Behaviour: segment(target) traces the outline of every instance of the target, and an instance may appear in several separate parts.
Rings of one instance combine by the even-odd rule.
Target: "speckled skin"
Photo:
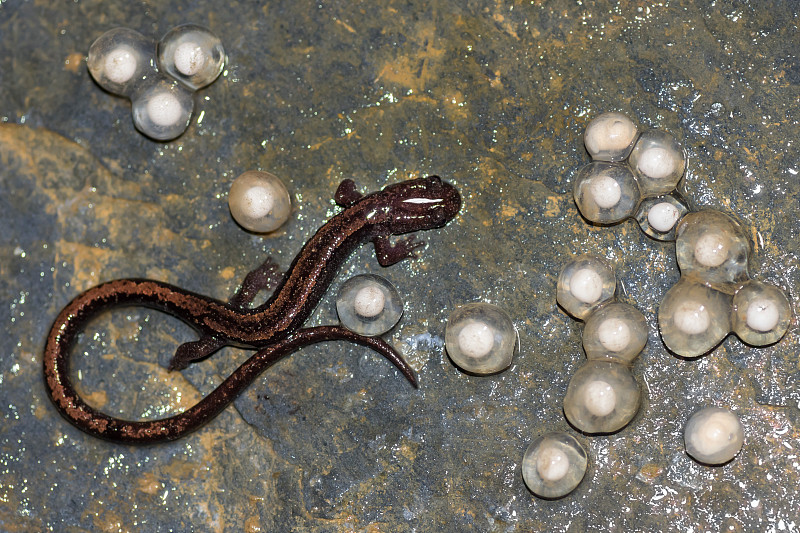
[[[433,176],[386,186],[382,191],[361,197],[351,180],[342,181],[336,193],[336,202],[347,208],[328,222],[301,249],[283,280],[268,301],[255,309],[245,308],[257,291],[247,286],[227,304],[158,281],[139,279],[123,279],[104,283],[81,294],[63,309],[52,326],[45,349],[43,369],[48,394],[63,416],[79,428],[95,436],[118,442],[145,444],[177,439],[196,429],[215,416],[231,402],[268,366],[300,347],[328,340],[345,340],[370,347],[391,361],[416,386],[415,372],[390,345],[381,339],[362,336],[340,327],[330,326],[301,329],[346,259],[361,243],[373,241],[380,265],[387,266],[415,255],[414,250],[425,243],[410,237],[391,245],[388,236],[441,227],[457,214],[462,203],[457,189]],[[84,402],[71,384],[69,373],[70,349],[77,335],[92,317],[108,308],[123,305],[139,305],[155,308],[177,317],[202,333],[199,341],[183,345],[172,362],[171,367],[185,367],[192,361],[205,357],[226,344],[262,348],[229,376],[221,385],[190,409],[169,418],[149,421],[125,421],[99,412]]]

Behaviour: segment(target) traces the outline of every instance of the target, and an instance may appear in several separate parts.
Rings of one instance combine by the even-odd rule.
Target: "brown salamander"
[[[384,267],[415,256],[414,250],[425,243],[409,237],[392,244],[388,237],[443,226],[458,214],[462,201],[456,189],[434,175],[387,186],[380,191],[364,196],[358,193],[352,180],[342,181],[334,198],[345,209],[322,226],[303,247],[268,301],[255,308],[247,307],[258,291],[267,286],[266,273],[275,266],[269,261],[246,278],[240,291],[227,304],[156,280],[124,279],[107,282],[84,292],[67,305],[57,317],[47,338],[43,367],[47,392],[60,413],[77,427],[92,435],[117,442],[145,444],[177,439],[196,429],[214,417],[230,403],[264,370],[279,359],[303,346],[329,340],[344,340],[370,347],[388,359],[416,386],[416,376],[413,370],[391,346],[380,338],[359,335],[339,326],[302,327],[332,282],[340,267],[358,246],[369,241],[373,242],[379,263]],[[125,305],[146,306],[170,313],[199,331],[200,340],[180,345],[169,367],[179,370],[226,345],[248,347],[258,350],[219,386],[194,406],[181,413],[164,419],[147,421],[127,421],[104,414],[86,404],[73,387],[69,375],[69,356],[75,337],[93,316],[111,307]]]

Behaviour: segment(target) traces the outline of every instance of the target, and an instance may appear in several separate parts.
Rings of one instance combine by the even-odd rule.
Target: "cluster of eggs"
[[[588,434],[608,434],[618,431],[628,424],[638,411],[641,401],[641,390],[629,368],[647,343],[647,327],[644,315],[631,305],[615,301],[616,279],[613,270],[601,259],[589,256],[579,256],[564,266],[557,281],[557,302],[570,315],[585,322],[582,339],[587,360],[571,378],[564,401],[564,413],[568,420],[576,429]]]
[[[749,279],[748,268],[750,251],[749,242],[740,224],[722,212],[710,209],[686,214],[676,229],[676,252],[681,278],[666,294],[659,308],[659,325],[663,341],[670,350],[683,357],[695,357],[707,353],[716,346],[732,331],[745,343],[757,346],[772,344],[784,336],[791,321],[791,305],[784,292],[776,286]]]
[[[689,210],[685,201],[675,190],[686,169],[686,156],[680,143],[669,133],[659,130],[651,130],[640,133],[636,124],[623,114],[612,112],[602,114],[591,121],[585,130],[584,143],[593,161],[579,171],[574,186],[574,198],[580,212],[589,221],[598,224],[612,224],[634,217],[645,233],[658,240],[673,240],[676,223]]]
[[[143,134],[156,140],[165,141],[176,138],[187,129],[194,107],[193,95],[195,91],[212,83],[222,71],[226,55],[219,39],[209,29],[188,23],[171,29],[157,44],[136,31],[126,28],[115,28],[103,34],[91,45],[87,60],[89,72],[98,84],[110,93],[126,97],[131,100],[134,125]]]

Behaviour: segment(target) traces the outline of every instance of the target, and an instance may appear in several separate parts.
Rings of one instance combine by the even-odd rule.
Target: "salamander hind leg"
[[[282,275],[279,271],[279,265],[268,257],[264,263],[246,275],[239,290],[229,299],[229,304],[233,307],[240,310],[247,309],[261,291],[274,289]],[[199,340],[185,343],[179,346],[169,364],[169,370],[183,370],[193,363],[205,359],[226,345],[225,341],[209,335],[202,335]]]
[[[390,266],[404,259],[414,258],[417,256],[415,250],[424,246],[426,241],[416,239],[413,235],[392,243],[387,236],[376,236],[373,241],[377,258],[380,265],[385,267]]]
[[[247,309],[261,290],[271,290],[275,288],[283,274],[279,270],[279,265],[270,257],[265,260],[260,266],[248,273],[244,279],[240,288],[229,301],[231,306],[242,310]]]

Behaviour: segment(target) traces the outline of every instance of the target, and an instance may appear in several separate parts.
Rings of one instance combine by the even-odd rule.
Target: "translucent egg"
[[[748,265],[749,243],[740,225],[728,216],[716,210],[705,210],[685,215],[677,228],[676,253],[679,266],[683,274],[696,273],[705,281],[711,283],[727,283],[745,281],[748,277]]]
[[[742,341],[752,345],[761,346],[774,343],[781,339],[788,329],[791,321],[791,305],[784,292],[776,286],[756,281],[747,281],[735,294],[733,300],[733,330]]]
[[[686,357],[695,357],[707,353],[721,342],[729,334],[731,327],[730,321],[732,296],[692,279],[683,277],[666,294],[659,309],[659,323],[662,339],[668,348],[677,354]]]
[[[188,127],[194,106],[192,94],[189,90],[176,82],[159,76],[147,79],[147,84],[132,97],[132,112],[134,124],[141,133],[155,140],[164,141],[171,140],[181,135]]]
[[[98,84],[110,93],[130,97],[144,76],[156,73],[151,59],[155,48],[154,43],[136,31],[126,28],[115,28],[105,33],[95,40],[89,50],[87,64],[89,72]]]
[[[498,372],[508,367],[511,363],[517,342],[517,335],[510,316],[502,309],[494,305],[486,303],[472,303],[459,307],[449,318],[445,333],[446,350],[453,363],[465,371],[476,374],[489,374]]]
[[[628,157],[636,139],[638,131],[637,125],[624,114],[615,112],[610,112],[599,115],[588,124],[584,134],[584,143],[592,159],[598,161],[621,161]]]
[[[632,151],[628,162],[639,181],[643,195],[647,196],[663,194],[673,191],[677,186],[684,173],[686,165],[686,156],[680,143],[669,133],[659,130],[649,130],[640,135]]]
[[[529,445],[523,457],[522,466],[522,473],[524,481],[529,490],[539,497],[546,498],[560,498],[572,492],[580,483],[586,472],[588,460],[585,450],[575,438],[565,433],[549,433],[538,437]]]
[[[258,233],[263,233],[274,231],[287,221],[291,212],[291,202],[288,190],[281,180],[271,173],[259,171],[247,171],[242,174],[232,183],[228,198],[228,202],[231,214],[238,224],[247,230]]]
[[[574,187],[574,198],[577,206],[583,216],[589,221],[600,224],[609,224],[621,221],[633,215],[640,200],[639,188],[635,178],[628,166],[620,163],[598,162],[593,162],[581,169],[576,179]]]
[[[583,332],[583,345],[587,358],[591,360],[607,360],[629,365],[640,354],[647,342],[647,325],[644,315],[634,307],[625,303],[613,302],[603,306],[588,316]]]
[[[564,413],[568,420],[576,429],[589,434],[604,434],[616,432],[629,423],[638,411],[641,399],[641,390],[627,366],[613,362],[593,360],[589,360],[573,375],[570,381],[564,401]]]
[[[558,280],[557,289],[557,301],[565,311],[575,318],[582,320],[595,308],[613,298],[616,287],[616,280],[612,269],[601,259],[591,256],[584,255],[578,257],[563,267]]]
[[[686,450],[689,455],[699,462],[710,465],[720,465],[732,460],[742,448],[744,437],[744,432],[741,422],[734,413],[727,409],[716,407],[706,407],[693,414],[688,421],[684,431],[684,438]]]
[[[350,330],[363,335],[372,336],[380,335],[387,332],[396,325],[403,313],[403,302],[395,287],[387,280],[379,276],[371,274],[363,274],[351,278],[344,282],[340,288],[336,300],[336,306],[339,318],[343,326]]]
[[[222,71],[225,59],[224,49],[219,38],[206,28],[190,24],[186,24],[171,29],[161,40],[158,44],[158,67],[195,90],[206,86],[213,82]]]
[[[689,210],[688,205],[676,192],[662,196],[647,198],[641,202],[636,217],[638,223],[643,232],[655,239],[663,241],[675,240],[677,224]]]

